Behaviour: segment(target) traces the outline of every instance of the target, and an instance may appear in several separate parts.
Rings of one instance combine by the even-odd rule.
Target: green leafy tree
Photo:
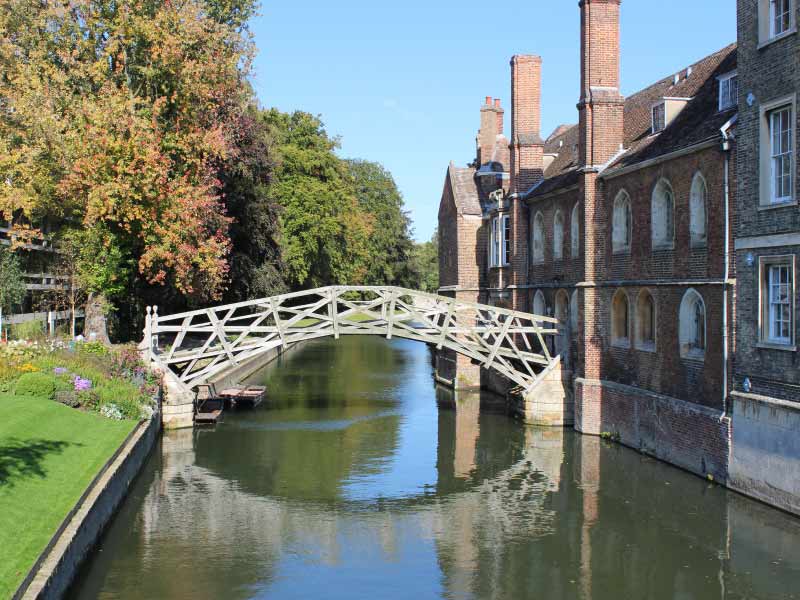
[[[267,122],[255,107],[250,107],[242,120],[241,126],[237,133],[237,156],[226,165],[221,174],[227,213],[231,218],[230,234],[232,249],[230,260],[230,286],[225,295],[225,299],[232,302],[280,294],[287,290],[283,275],[284,267],[279,244],[280,230],[280,206],[270,195],[269,187],[273,180],[278,154]]]
[[[439,279],[438,230],[435,230],[430,241],[422,243],[417,243],[414,248],[413,259],[413,269],[417,277],[417,286],[420,290],[432,293],[436,293],[439,287]]]
[[[319,118],[304,112],[288,114],[273,109],[262,114],[276,142],[280,159],[268,196],[281,206],[280,220],[281,228],[280,244],[288,283],[292,288],[306,288],[334,284],[352,284],[361,282],[366,275],[370,258],[368,241],[373,229],[373,217],[361,209],[355,195],[346,164],[334,154],[339,142],[328,136]]]
[[[14,308],[23,302],[26,292],[26,288],[23,270],[19,259],[14,252],[5,246],[0,245],[0,307],[3,313],[7,314],[11,313]]]
[[[403,198],[391,174],[381,164],[362,160],[348,160],[347,165],[353,181],[355,194],[361,209],[373,217],[374,225],[368,242],[369,262],[362,283],[366,285],[393,285],[406,286],[413,285],[415,279],[411,259],[413,248],[410,230],[410,220],[407,213],[403,210]]]

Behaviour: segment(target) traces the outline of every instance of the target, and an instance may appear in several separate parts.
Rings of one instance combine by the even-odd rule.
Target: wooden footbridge
[[[533,389],[542,375],[558,358],[551,355],[545,338],[558,334],[557,319],[395,287],[332,286],[170,315],[158,315],[157,308],[148,307],[144,342],[142,347],[152,360],[175,376],[175,383],[187,392],[273,349],[312,339],[350,335],[372,335],[410,339],[427,343],[439,349],[446,348],[471,358],[487,369],[493,369],[528,391]]]

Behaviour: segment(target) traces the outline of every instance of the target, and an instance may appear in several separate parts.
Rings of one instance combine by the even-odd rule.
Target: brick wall
[[[795,234],[795,239],[800,238],[800,210],[796,203],[783,207],[765,209],[760,206],[760,126],[762,105],[796,93],[800,84],[797,34],[759,47],[757,2],[750,0],[738,0],[738,37],[739,117],[737,127],[737,142],[738,146],[737,169],[738,222],[736,232],[737,242],[745,246],[736,251],[737,282],[737,313],[735,375],[735,387],[741,391],[745,377],[751,381],[753,393],[780,399],[800,401],[800,357],[797,350],[768,348],[761,344],[759,296],[760,287],[759,258],[780,255],[794,255],[796,265],[795,280],[800,269],[800,241],[792,245],[773,240],[751,240],[756,237]],[[794,307],[795,320],[794,329],[795,342],[800,339],[800,328],[797,317],[800,313],[800,293],[796,293]],[[800,161],[795,160],[795,200],[797,200],[797,181],[800,176]],[[795,135],[800,129],[796,104],[795,117]]]

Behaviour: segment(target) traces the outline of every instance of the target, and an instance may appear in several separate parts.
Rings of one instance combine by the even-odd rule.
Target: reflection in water
[[[584,598],[792,598],[800,578],[800,523],[795,519],[621,447],[566,430],[530,428],[488,409],[490,396],[434,389],[427,347],[411,342],[351,338],[307,344],[265,368],[257,378],[268,383],[270,400],[256,410],[230,414],[216,429],[167,432],[72,593],[74,598],[538,598],[561,599]]]

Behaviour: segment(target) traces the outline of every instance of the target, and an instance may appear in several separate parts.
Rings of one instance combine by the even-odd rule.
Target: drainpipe
[[[728,416],[728,371],[729,349],[728,314],[728,283],[730,267],[730,225],[729,221],[730,209],[730,154],[732,137],[730,133],[730,129],[737,119],[736,115],[721,127],[722,140],[722,149],[724,156],[724,226],[723,303],[722,326],[723,337],[722,392],[722,413],[721,418]]]

